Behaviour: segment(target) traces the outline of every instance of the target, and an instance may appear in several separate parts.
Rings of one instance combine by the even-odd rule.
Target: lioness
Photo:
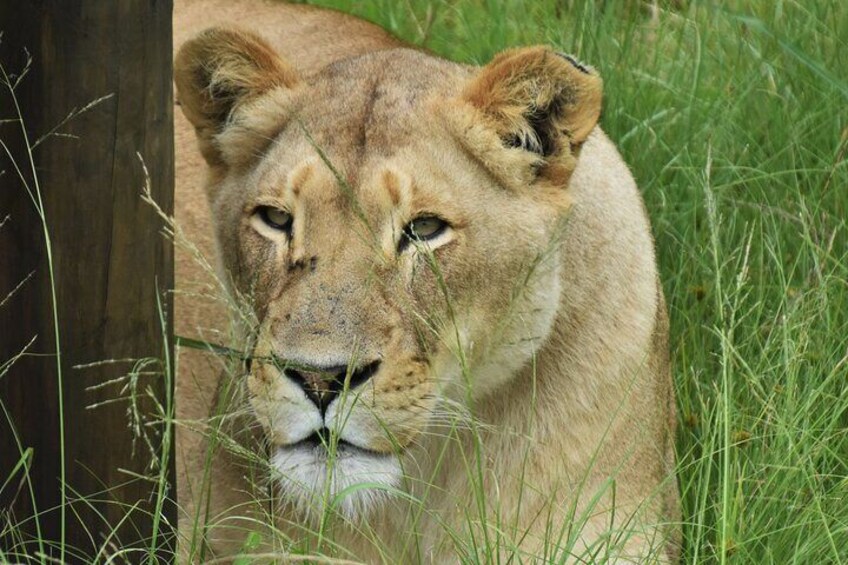
[[[233,308],[247,353],[242,373],[221,371],[221,357],[183,349],[178,375],[178,452],[181,546],[190,561],[232,555],[248,546],[265,555],[329,555],[374,563],[446,562],[467,560],[674,561],[678,501],[673,471],[674,403],[668,364],[666,307],[658,280],[649,224],[635,182],[615,148],[598,126],[603,83],[595,70],[546,46],[506,50],[482,68],[454,63],[408,46],[373,24],[333,11],[252,0],[185,0],[175,8],[177,115],[177,224],[197,247],[178,250],[177,333],[221,342],[230,327],[218,293],[246,301],[247,309]],[[202,256],[219,258],[219,287]]]

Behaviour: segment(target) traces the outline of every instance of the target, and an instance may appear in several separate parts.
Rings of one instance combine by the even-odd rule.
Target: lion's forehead
[[[464,69],[456,64],[435,60],[416,51],[407,49],[395,49],[337,62],[311,78],[309,92],[303,101],[299,116],[301,128],[317,144],[335,153],[337,157],[356,164],[375,155],[389,155],[418,136],[421,119],[428,120],[428,101],[437,96],[443,98],[454,93],[462,82]]]
[[[433,58],[416,50],[404,48],[373,52],[362,56],[341,60],[326,67],[308,79],[314,101],[323,98],[339,106],[362,104],[379,107],[380,97],[383,104],[398,105],[402,108],[414,106],[427,94],[434,93],[446,94],[456,91],[468,77],[469,69],[458,64]]]

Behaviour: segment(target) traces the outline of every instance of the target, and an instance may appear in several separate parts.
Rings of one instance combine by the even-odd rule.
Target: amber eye
[[[276,230],[289,232],[291,229],[293,218],[288,212],[280,209],[268,206],[260,206],[255,213],[266,225]]]
[[[399,251],[403,251],[411,242],[422,242],[434,239],[443,233],[450,226],[443,220],[435,216],[422,216],[415,219],[404,227],[401,239],[399,243]]]

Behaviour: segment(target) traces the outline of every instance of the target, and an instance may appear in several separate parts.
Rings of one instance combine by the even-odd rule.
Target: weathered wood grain
[[[168,0],[77,1],[43,1],[0,2],[0,62],[12,73],[23,68],[25,47],[33,56],[32,68],[17,92],[31,142],[60,122],[73,110],[105,95],[110,97],[59,129],[63,136],[48,139],[34,151],[34,159],[53,247],[63,371],[68,495],[92,497],[91,504],[77,502],[66,513],[67,544],[79,552],[77,560],[84,563],[134,504],[140,504],[118,531],[115,545],[146,547],[151,533],[152,485],[118,470],[145,473],[151,456],[142,442],[134,445],[124,401],[90,410],[85,407],[117,396],[116,386],[92,391],[88,388],[125,373],[132,366],[125,363],[78,370],[76,365],[110,359],[162,357],[165,339],[171,340],[170,295],[166,295],[167,335],[163,335],[157,308],[157,293],[166,293],[173,285],[172,245],[159,233],[163,223],[139,195],[145,178],[135,152],[140,152],[148,166],[154,199],[168,212],[173,206],[172,2]],[[59,511],[48,511],[60,504],[58,390],[48,269],[40,219],[7,158],[0,154],[0,220],[9,216],[0,231],[0,299],[34,273],[0,309],[0,367],[35,336],[30,355],[19,360],[0,380],[0,398],[12,422],[0,410],[0,486],[19,457],[12,424],[24,447],[34,447],[31,475],[43,538],[60,539]],[[0,493],[0,509],[12,509],[18,521],[33,513],[28,494],[13,484]],[[9,145],[32,185],[18,123],[0,124],[0,138]],[[163,400],[167,394],[164,378],[151,375],[142,383]],[[10,97],[0,92],[0,119],[15,117]],[[175,512],[167,505],[165,518],[173,523]],[[36,530],[31,520],[22,529],[32,534]]]

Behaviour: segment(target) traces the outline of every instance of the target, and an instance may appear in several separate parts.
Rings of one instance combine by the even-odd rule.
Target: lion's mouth
[[[355,444],[335,434],[329,429],[325,427],[314,431],[312,434],[301,440],[286,447],[289,448],[305,448],[321,454],[328,454],[359,453],[377,456],[385,456],[387,454]]]
[[[398,456],[361,447],[332,433],[325,428],[314,432],[298,442],[285,446],[278,446],[271,457],[272,475],[284,496],[297,508],[304,512],[319,515],[331,504],[334,510],[349,518],[366,515],[390,497],[391,493],[401,485],[403,473]]]

